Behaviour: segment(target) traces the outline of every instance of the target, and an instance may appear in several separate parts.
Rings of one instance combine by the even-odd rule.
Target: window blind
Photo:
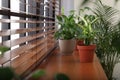
[[[21,75],[22,74],[29,70],[30,67],[38,63],[38,61],[44,57],[47,53],[55,47],[56,42],[54,38],[53,37],[54,31],[55,33],[55,28],[56,24],[55,17],[56,14],[59,14],[60,0],[0,0],[0,46],[6,46],[10,48],[10,50],[5,52],[1,57],[0,55],[0,66],[2,67],[6,66],[10,66],[15,69],[16,73]]]

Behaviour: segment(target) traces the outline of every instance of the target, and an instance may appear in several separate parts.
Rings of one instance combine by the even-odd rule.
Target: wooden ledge
[[[48,56],[50,57],[46,59],[41,65],[36,68],[39,69],[45,69],[47,73],[49,79],[47,80],[53,80],[53,78],[54,74],[58,73],[58,72],[66,74],[68,77],[69,75],[70,80],[107,80],[106,74],[105,74],[103,69],[97,57],[96,58],[96,54],[94,57],[94,61],[91,63],[80,63],[79,59],[79,55],[77,51],[74,51],[74,53],[70,55],[61,55],[58,49],[57,49],[55,50],[54,50],[52,55]]]

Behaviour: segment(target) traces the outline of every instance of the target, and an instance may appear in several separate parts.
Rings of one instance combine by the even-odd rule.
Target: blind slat
[[[4,64],[4,63],[9,61],[13,58],[20,55],[20,54],[24,54],[24,52],[29,52],[27,51],[32,49],[32,48],[36,48],[34,47],[41,45],[39,44],[43,44],[43,46],[45,41],[46,43],[46,39],[41,39],[43,40],[38,40],[34,42],[28,44],[15,49],[7,52],[5,53],[4,54],[0,59],[0,64]],[[11,58],[10,56],[11,54]],[[33,50],[33,51],[34,51],[35,50]]]
[[[0,54],[0,67],[9,66],[13,67],[17,73],[21,75],[27,71],[29,71],[30,68],[36,64],[38,64],[39,60],[44,59],[47,54],[48,56],[48,52],[51,52],[52,49],[54,49],[56,41],[54,38],[55,28],[57,22],[56,21],[55,15],[58,15],[59,9],[60,9],[59,4],[59,0],[20,0],[16,1],[12,0],[5,0],[7,1],[2,0],[1,3],[3,5],[0,5],[0,46],[6,46],[10,48],[10,50],[5,52],[2,56]],[[14,4],[15,6],[15,7],[13,6]]]
[[[27,32],[38,31],[46,29],[51,29],[55,27],[56,26],[47,26],[49,27],[45,26],[47,27],[44,27],[40,28],[42,27],[34,28],[25,28],[12,30],[7,29],[9,30],[1,30],[0,32],[0,36],[6,36],[16,34],[26,33]]]
[[[24,20],[16,20],[4,19],[0,19],[0,22],[7,23],[56,23],[53,21],[32,21],[28,20],[30,21]]]

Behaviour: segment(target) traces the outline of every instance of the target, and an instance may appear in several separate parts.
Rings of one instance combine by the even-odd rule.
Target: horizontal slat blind
[[[6,46],[10,48],[10,50],[4,53],[2,56],[0,54],[0,67],[9,66],[13,67],[18,74],[22,74],[26,71],[29,70],[30,67],[36,63],[48,53],[51,49],[55,47],[55,44],[56,42],[54,38],[55,26],[56,26],[55,15],[58,14],[59,14],[59,4],[60,0],[0,0],[0,46]]]

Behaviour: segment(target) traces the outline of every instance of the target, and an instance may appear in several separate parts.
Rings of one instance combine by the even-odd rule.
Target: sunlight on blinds
[[[1,8],[1,0],[0,1],[0,10]]]
[[[10,48],[10,50],[6,51],[3,55],[3,57],[0,57],[0,66],[4,67],[5,66],[11,66],[15,71],[17,73],[20,75],[22,75],[28,71],[28,73],[31,69],[31,67],[37,67],[35,66],[44,59],[56,46],[56,41],[54,38],[55,26],[56,21],[55,20],[56,11],[58,11],[56,6],[60,6],[57,4],[58,0],[0,0],[0,7],[3,9],[0,9],[0,44],[1,44]]]
[[[2,37],[0,35],[0,44],[2,41]],[[1,26],[1,21],[0,24],[0,32],[1,30],[2,27]],[[1,8],[1,0],[0,1],[0,10]],[[2,16],[0,14],[0,20]]]
[[[2,41],[2,36],[0,36],[0,44]],[[0,23],[0,32],[2,28],[1,25],[1,21]],[[2,16],[0,14],[0,20]],[[1,4],[1,3],[0,2],[0,4]]]
[[[11,23],[10,26],[11,26],[11,30],[14,30],[19,29],[19,25],[20,27],[19,23]],[[19,34],[15,34],[11,35],[11,40],[18,39],[19,38]],[[19,20],[19,17],[17,17],[11,16],[11,20]],[[11,51],[12,50],[16,48],[20,46],[18,45],[11,47]]]
[[[15,12],[19,12],[19,2],[20,4],[19,0],[10,0],[10,5],[11,3],[10,7],[11,5],[11,11]]]

